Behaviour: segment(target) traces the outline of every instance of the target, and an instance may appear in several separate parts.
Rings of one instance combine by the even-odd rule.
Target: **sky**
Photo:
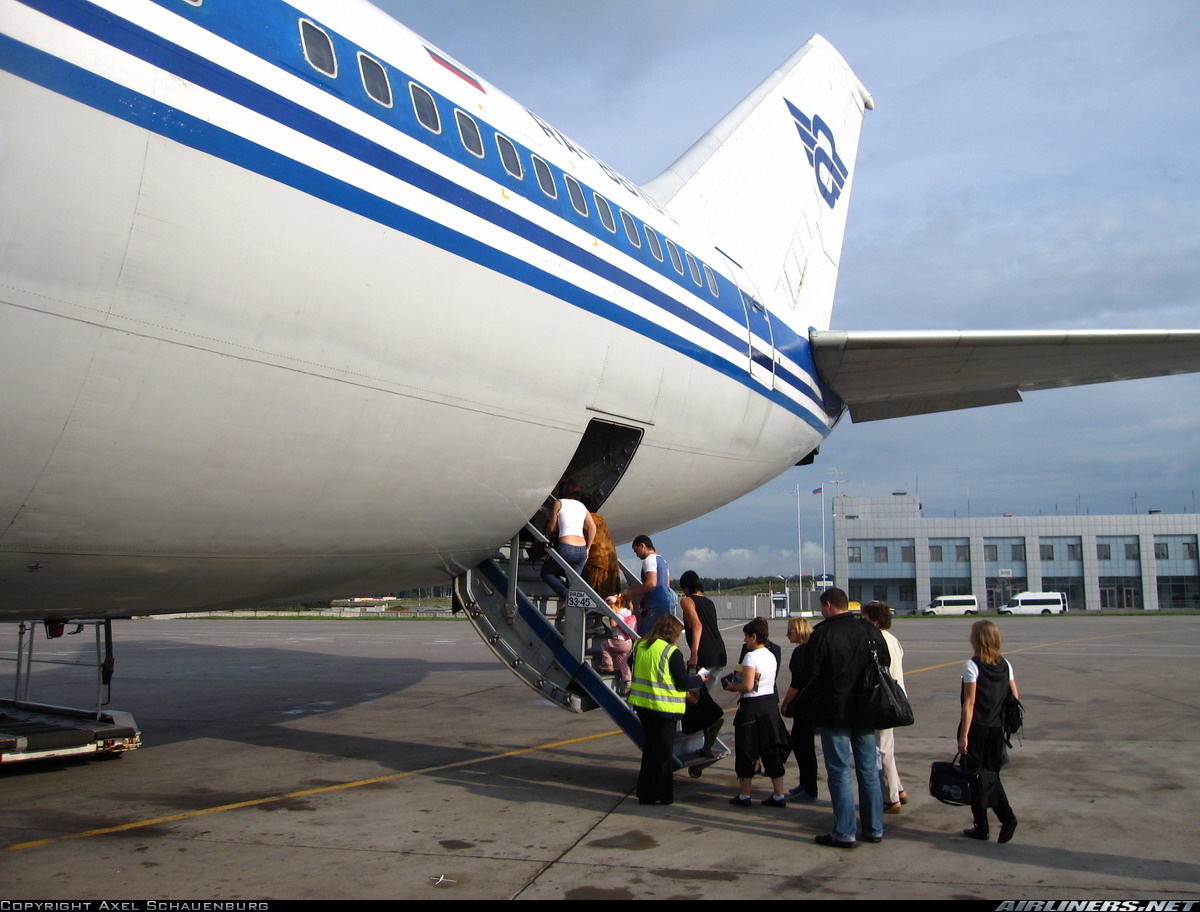
[[[1200,105],[1200,18],[1187,2],[863,2],[811,3],[800,0],[617,0],[583,4],[549,0],[377,0],[377,4],[638,184],[656,176],[812,34],[823,34],[842,54],[876,100],[863,127],[831,327],[856,330],[1200,328]],[[1033,393],[1022,403],[855,425],[845,416],[811,466],[799,467],[716,512],[654,536],[676,575],[689,568],[709,577],[797,573],[797,488],[805,574],[822,562],[821,486],[825,491],[825,529],[830,553],[832,494],[919,493],[927,516],[1196,511],[1200,472],[1200,374]]]

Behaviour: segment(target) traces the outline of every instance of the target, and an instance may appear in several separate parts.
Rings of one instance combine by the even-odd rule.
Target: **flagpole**
[[[801,491],[798,483],[793,492],[796,498],[797,545],[798,569],[801,609],[804,607],[803,584],[802,553],[801,510],[801,504],[800,499]]]
[[[824,485],[822,483],[821,490],[821,520],[822,542],[822,586],[827,578],[826,547],[826,526]]]

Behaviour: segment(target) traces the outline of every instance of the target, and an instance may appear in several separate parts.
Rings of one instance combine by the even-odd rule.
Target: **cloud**
[[[776,576],[793,577],[798,573],[795,549],[777,548],[763,545],[753,549],[735,547],[720,551],[707,547],[692,548],[683,552],[683,560],[679,565],[682,570],[690,569],[705,577],[723,577],[736,578],[756,576]],[[813,568],[820,569],[820,544],[804,542],[805,574],[813,573]],[[673,570],[673,576],[680,575]]]

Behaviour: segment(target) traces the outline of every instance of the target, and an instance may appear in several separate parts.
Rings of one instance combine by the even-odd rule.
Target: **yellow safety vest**
[[[628,700],[631,705],[667,713],[683,714],[686,706],[686,692],[676,689],[668,667],[672,654],[678,651],[677,647],[662,639],[657,639],[647,647],[641,643],[635,644],[631,689]]]

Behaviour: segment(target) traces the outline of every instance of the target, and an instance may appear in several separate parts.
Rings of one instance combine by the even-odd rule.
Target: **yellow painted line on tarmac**
[[[173,814],[10,845],[0,850],[6,852],[19,851],[72,840],[134,830],[183,820],[286,800],[305,797],[405,779],[409,777],[438,772],[580,743],[604,738],[620,734],[620,729],[559,741],[428,767],[332,785],[292,791],[287,793]]]
[[[1152,631],[1137,632],[1094,636],[1039,644],[1012,650],[1003,650],[1005,656],[1053,646],[1103,639],[1145,635],[1149,635]],[[905,669],[905,677],[923,672],[954,666],[961,666],[966,660],[961,659],[950,662],[921,668],[910,671]]]
[[[14,852],[67,841],[128,831],[292,799],[351,789],[449,770],[610,737],[623,733],[618,729],[565,740],[556,741],[465,760],[327,786],[305,789],[233,803],[157,817],[10,845],[0,850],[4,852]],[[1152,631],[1094,636],[1039,644],[1009,651],[1004,654],[1009,655],[1052,646],[1119,637],[1147,635]],[[908,676],[947,667],[962,665],[963,659],[904,672]],[[735,710],[736,706],[726,708],[726,713]]]

